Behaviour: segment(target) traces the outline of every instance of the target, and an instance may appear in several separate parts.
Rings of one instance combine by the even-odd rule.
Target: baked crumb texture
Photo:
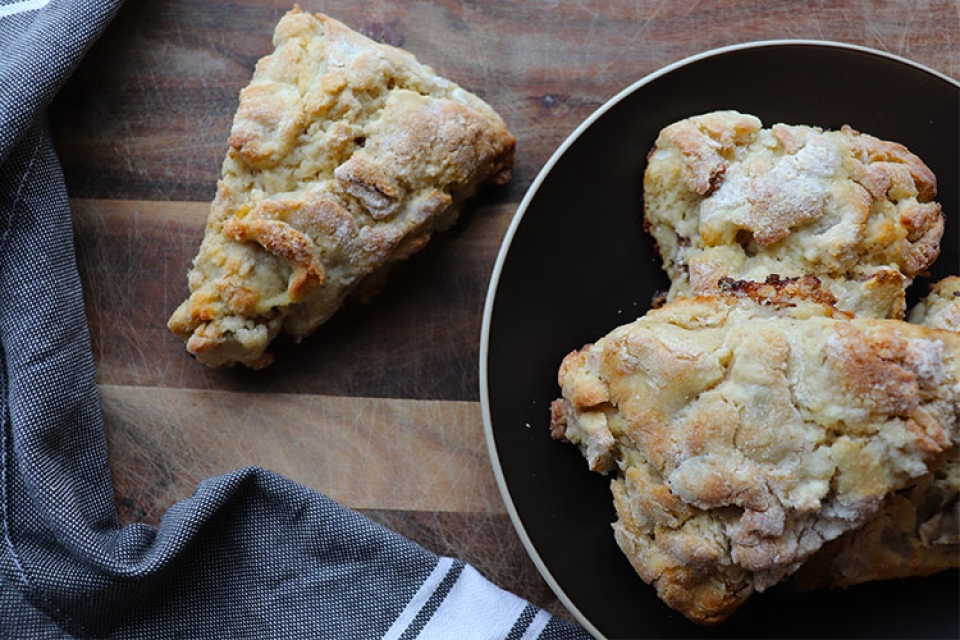
[[[939,561],[918,547],[906,557],[893,550],[897,567],[913,575],[942,568],[950,553],[956,561],[956,529],[941,514],[950,501],[949,486],[955,487],[960,404],[960,334],[893,320],[856,318],[820,301],[815,281],[756,285],[729,281],[726,291],[674,301],[566,356],[557,376],[563,396],[552,404],[552,434],[579,446],[593,471],[609,474],[618,519],[613,526],[615,538],[639,575],[671,606],[701,625],[721,623],[751,595],[784,580],[832,541],[869,524],[865,537],[879,535],[886,518],[909,518],[926,546],[940,550]],[[938,473],[949,477],[938,492],[923,492]],[[834,548],[822,557],[831,572],[845,572],[830,562],[844,549]],[[868,553],[855,543],[846,556],[859,569],[855,553]],[[870,566],[875,575],[893,570],[888,566]]]
[[[931,466],[931,472],[919,478],[909,486],[886,497],[879,513],[862,526],[829,543],[801,567],[790,580],[790,586],[800,589],[845,587],[869,581],[930,575],[947,569],[960,567],[960,448],[952,446]],[[960,331],[960,277],[950,276],[930,286],[928,294],[911,309],[908,318],[911,323],[954,332]]]
[[[762,282],[770,274],[788,277],[815,275],[837,300],[837,307],[867,317],[903,319],[906,287],[937,258],[944,222],[936,196],[936,180],[932,171],[903,145],[884,141],[845,126],[838,131],[825,131],[814,127],[777,124],[765,129],[758,117],[733,111],[721,111],[688,118],[663,129],[649,154],[644,179],[645,222],[658,247],[672,284],[666,300],[713,291],[722,276]]]
[[[960,332],[960,276],[949,276],[931,285],[927,295],[918,302],[910,311],[908,318],[910,322],[936,328]]]
[[[239,363],[258,369],[272,363],[269,345],[281,331],[300,341],[324,323],[351,293],[372,293],[390,265],[423,248],[433,233],[454,224],[461,204],[485,183],[502,184],[509,180],[515,142],[499,115],[481,99],[435,73],[405,51],[373,41],[325,15],[305,13],[296,8],[280,19],[274,34],[275,51],[258,62],[251,83],[242,90],[205,235],[188,277],[190,295],[173,314],[167,324],[197,359],[214,368]]]
[[[672,607],[700,625],[723,622],[751,595],[786,580],[798,589],[843,587],[867,581],[929,574],[960,565],[960,276],[943,279],[908,314],[905,289],[938,258],[944,223],[932,171],[905,147],[843,127],[839,132],[779,123],[765,130],[758,117],[726,110],[686,119],[664,128],[650,152],[643,180],[645,228],[653,236],[672,286],[645,316],[566,356],[558,374],[561,396],[551,407],[551,436],[577,445],[593,471],[609,475],[618,519],[613,526],[615,539],[639,575]]]

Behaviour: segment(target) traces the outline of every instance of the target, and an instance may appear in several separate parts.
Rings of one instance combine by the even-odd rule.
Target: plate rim
[[[942,72],[898,54],[842,41],[797,38],[793,39],[769,39],[750,41],[713,48],[682,58],[657,69],[630,84],[605,101],[588,116],[565,138],[536,175],[514,213],[500,245],[487,288],[482,319],[479,352],[479,389],[482,420],[487,451],[498,489],[511,522],[521,541],[528,556],[557,598],[583,627],[598,640],[605,640],[605,636],[593,625],[572,601],[553,576],[538,552],[526,531],[509,491],[500,461],[494,436],[487,381],[488,375],[489,333],[502,271],[516,233],[531,203],[549,174],[571,146],[603,115],[640,88],[667,74],[705,59],[745,50],[798,45],[814,48],[832,48],[863,53],[907,65],[952,84],[960,91],[960,81]]]

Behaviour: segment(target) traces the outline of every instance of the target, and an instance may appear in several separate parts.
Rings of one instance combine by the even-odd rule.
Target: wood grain
[[[104,407],[118,504],[124,522],[158,523],[169,505],[190,495],[201,479],[247,465],[265,466],[327,494],[438,553],[467,559],[496,583],[556,613],[567,615],[527,556],[500,499],[484,444],[478,402],[479,340],[484,297],[500,243],[526,190],[563,140],[600,105],[628,85],[663,66],[716,47],[757,40],[796,38],[841,41],[902,55],[955,78],[960,76],[960,17],[955,0],[876,1],[694,0],[475,1],[302,0],[304,10],[326,12],[373,38],[406,48],[439,72],[485,98],[500,112],[519,141],[514,177],[507,186],[484,192],[458,225],[394,271],[386,288],[370,305],[352,301],[315,335],[297,346],[282,340],[276,344],[277,363],[265,371],[210,370],[192,360],[164,323],[186,293],[186,271],[200,241],[241,88],[249,81],[256,60],[270,51],[273,25],[294,3],[273,0],[129,0],[51,106],[49,117],[74,210],[77,250]]]
[[[486,450],[478,403],[470,402],[430,401],[233,392],[100,385],[116,498],[122,523],[159,524],[166,510],[175,502],[189,498],[199,481],[249,465],[264,467],[321,492],[435,552],[467,561],[493,582],[561,616],[570,617],[529,560],[500,499]]]
[[[200,480],[246,466],[261,466],[321,492],[351,508],[473,513],[505,513],[488,459],[479,404],[470,402],[361,398],[274,393],[253,393],[100,385],[117,490],[125,498],[136,496],[150,514],[162,513],[173,501],[188,497]],[[151,496],[142,489],[163,486],[161,494]]]
[[[258,373],[245,369],[211,370],[190,358],[182,342],[165,327],[168,317],[187,294],[186,272],[201,240],[209,206],[205,203],[72,199],[78,258],[83,280],[99,381],[104,384],[186,387],[243,391],[431,399],[478,400],[477,366],[482,308],[494,256],[514,209],[489,197],[470,210],[457,227],[436,237],[426,249],[395,268],[382,291],[370,304],[352,300],[312,337],[297,345],[280,339],[275,348],[278,364]]]
[[[326,12],[368,35],[403,46],[440,72],[489,100],[518,137],[517,168],[508,198],[518,201],[540,168],[576,125],[620,89],[665,65],[712,48],[754,40],[801,38],[838,40],[900,54],[955,77],[960,76],[959,19],[953,0],[850,2],[846,0],[798,1],[730,0],[706,3],[691,0],[589,1],[582,2],[489,0],[482,2],[313,1],[300,3],[305,10]],[[248,82],[257,58],[269,52],[273,24],[293,3],[242,0],[227,3],[190,0],[130,0],[54,104],[52,121],[71,193],[77,197],[121,199],[206,201],[211,200],[240,88]]]

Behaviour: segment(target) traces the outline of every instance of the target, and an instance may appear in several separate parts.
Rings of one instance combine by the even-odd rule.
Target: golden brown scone
[[[941,454],[932,471],[918,479],[910,486],[887,497],[879,513],[859,529],[849,532],[829,543],[800,568],[791,579],[791,585],[801,589],[844,587],[870,581],[929,575],[952,568],[960,568],[960,447],[953,446]],[[934,284],[927,295],[910,312],[909,321],[932,328],[960,331],[960,277],[950,276]]]
[[[566,356],[557,375],[563,396],[553,404],[552,434],[579,445],[594,471],[609,473],[618,519],[614,526],[616,540],[634,567],[666,603],[700,624],[723,622],[752,592],[762,591],[786,578],[827,542],[863,525],[876,515],[887,496],[921,479],[958,438],[960,403],[960,334],[930,329],[900,321],[856,318],[825,303],[815,278],[763,283],[724,281],[720,294],[678,299]]]
[[[916,324],[953,331],[960,332],[960,276],[949,276],[933,284],[925,297],[920,300],[910,311],[908,320]]]
[[[267,347],[281,330],[298,340],[310,334],[338,309],[347,295],[378,280],[390,264],[408,257],[426,244],[433,233],[455,222],[460,204],[486,182],[501,183],[508,181],[516,142],[496,112],[478,97],[442,78],[405,51],[373,41],[326,16],[293,9],[280,20],[274,34],[275,51],[259,61],[251,82],[241,93],[218,188],[201,246],[188,277],[190,296],[173,314],[167,326],[186,341],[188,351],[211,367],[240,363],[257,369],[273,361]]]
[[[814,274],[837,299],[838,308],[866,317],[902,319],[905,308],[905,288],[937,258],[943,227],[942,211],[936,201],[936,177],[922,161],[900,144],[884,141],[844,126],[840,131],[825,131],[813,127],[776,124],[765,130],[759,118],[730,110],[689,117],[663,129],[649,154],[644,179],[645,225],[656,241],[672,284],[666,300],[713,291],[722,276],[762,282],[771,273],[787,278]]]
[[[792,587],[802,590],[845,587],[871,581],[926,576],[960,566],[960,450],[955,446],[942,454],[942,460],[935,462],[933,471],[917,479],[909,486],[888,496],[877,515],[860,527],[828,543],[799,569],[789,582]]]

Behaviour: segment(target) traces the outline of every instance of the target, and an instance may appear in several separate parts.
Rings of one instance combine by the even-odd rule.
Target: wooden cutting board
[[[273,25],[291,4],[262,1],[129,0],[54,103],[49,116],[74,207],[78,254],[107,424],[118,503],[124,520],[157,523],[172,502],[188,497],[201,479],[247,465],[265,466],[325,493],[440,553],[466,559],[497,584],[566,616],[530,561],[505,512],[487,456],[479,403],[478,358],[483,301],[499,245],[525,191],[556,148],[594,109],[627,85],[669,63],[711,48],[752,40],[799,38],[840,40],[901,54],[956,78],[960,73],[956,42],[960,28],[955,1],[876,2],[652,1],[522,2],[483,0],[472,2],[300,2],[304,10],[326,12],[373,38],[406,48],[442,74],[484,97],[500,112],[519,141],[512,183],[483,193],[457,226],[394,271],[386,289],[369,305],[352,301],[316,335],[297,346],[280,340],[275,364],[264,371],[210,370],[192,360],[164,323],[186,293],[186,271],[201,239],[240,89],[249,81],[256,60],[270,51]]]

